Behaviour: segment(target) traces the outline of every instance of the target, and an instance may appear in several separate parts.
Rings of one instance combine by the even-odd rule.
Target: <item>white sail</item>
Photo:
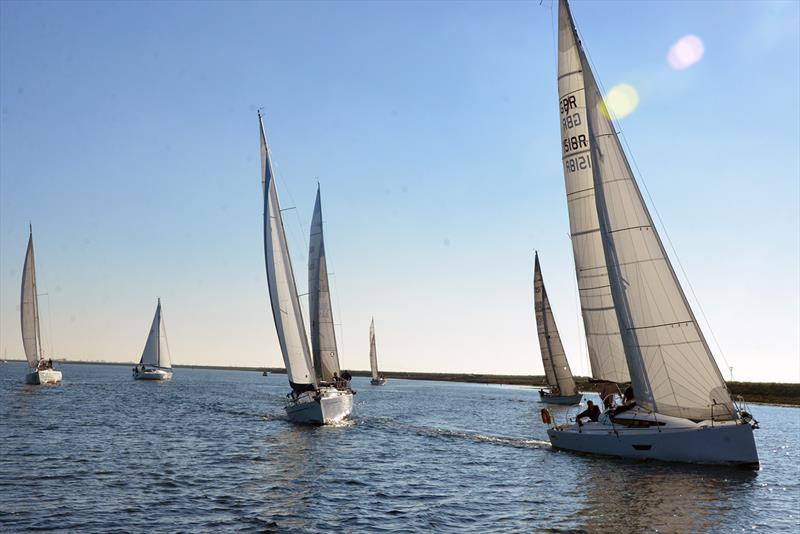
[[[309,306],[311,339],[313,362],[317,380],[327,382],[332,381],[334,373],[339,374],[340,370],[329,287],[323,231],[320,191],[318,186],[310,233],[309,254]]]
[[[622,332],[626,358],[637,403],[661,414],[697,420],[710,418],[729,419],[734,417],[733,404],[724,381],[692,312],[659,237],[624,153],[586,57],[578,44],[580,62],[576,67],[581,71],[585,86],[586,132],[595,192],[595,203],[603,248],[617,317]],[[571,24],[566,2],[562,0],[562,15]],[[564,136],[564,149],[566,157],[568,138]],[[562,111],[565,105],[562,96]]]
[[[42,357],[42,349],[39,322],[39,315],[32,233],[31,227],[23,270],[20,306],[22,339],[25,353],[30,367],[35,368]]]
[[[560,337],[545,288],[538,258],[538,253],[535,257],[534,284],[534,292],[535,312],[539,342],[547,383],[551,388],[558,387],[562,396],[571,396],[576,394],[577,390]]]
[[[568,204],[571,238],[582,314],[593,378],[618,382],[628,382],[629,376],[619,326],[614,307],[599,228],[595,202],[592,167],[593,161],[590,153],[588,127],[586,117],[584,84],[581,58],[582,52],[576,38],[568,9],[565,3],[561,1],[559,18],[558,59],[558,81],[564,174]]]
[[[370,343],[370,359],[371,375],[373,380],[378,380],[379,376],[378,370],[376,345],[374,323],[374,317],[371,322],[370,329],[369,337]]]
[[[159,299],[147,340],[140,359],[140,363],[152,367],[167,368],[171,368],[171,362],[161,308],[160,299]]]
[[[289,381],[294,389],[309,389],[317,386],[317,382],[313,372],[313,366],[298,296],[281,213],[262,117],[259,112],[263,202],[265,260],[272,311],[277,334]]]

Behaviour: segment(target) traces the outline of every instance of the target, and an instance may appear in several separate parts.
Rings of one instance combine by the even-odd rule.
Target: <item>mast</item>
[[[21,330],[26,358],[31,368],[37,367],[39,361],[43,358],[40,331],[37,288],[35,270],[34,250],[31,225],[29,229],[29,239],[23,269],[23,273],[21,285],[20,310]]]
[[[266,271],[273,317],[282,355],[291,387],[296,391],[311,390],[316,389],[317,383],[297,291],[296,284],[286,238],[263,121],[263,116],[259,110],[260,141],[262,174],[264,242]]]
[[[315,373],[318,381],[328,382],[333,380],[333,375],[341,373],[336,342],[331,299],[329,286],[323,230],[320,189],[318,185],[310,232],[309,249],[309,307],[312,353]]]
[[[582,47],[578,42],[580,66],[585,84],[585,98],[587,137],[591,157],[595,207],[605,262],[608,266],[609,282],[618,323],[621,327],[625,355],[637,403],[645,408],[666,415],[696,420],[735,418],[735,410],[725,383],[673,269],[640,191]],[[562,11],[569,18],[567,3],[562,0]]]

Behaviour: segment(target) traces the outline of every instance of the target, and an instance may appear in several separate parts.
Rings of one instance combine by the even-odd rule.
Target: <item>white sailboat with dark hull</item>
[[[573,245],[584,319],[592,357],[592,335],[600,330],[608,340],[603,356],[593,355],[603,370],[629,376],[636,402],[601,414],[596,422],[552,426],[547,432],[555,448],[624,457],[711,464],[759,464],[753,433],[756,422],[734,403],[675,274],[628,163],[576,31],[566,0],[559,0],[558,76],[563,159]],[[628,372],[624,374],[618,362],[621,355]]]
[[[41,338],[37,289],[35,269],[34,251],[31,226],[23,270],[20,305],[21,329],[25,354],[30,368],[26,376],[26,383],[31,385],[60,383],[62,379],[62,373],[53,368],[52,360],[44,358]]]
[[[382,373],[378,371],[377,355],[374,322],[374,318],[373,318],[370,325],[370,332],[369,336],[370,344],[370,359],[371,377],[370,384],[376,386],[381,386],[385,384],[386,380]]]
[[[538,337],[545,375],[549,390],[540,389],[540,400],[545,403],[563,405],[572,405],[580,403],[582,396],[578,391],[560,338],[544,284],[539,262],[538,252],[535,256],[534,281],[534,298]]]
[[[315,210],[315,219],[312,223],[312,247],[319,244],[310,254],[310,279],[316,273],[317,282],[312,281],[310,289],[310,302],[312,310],[312,329],[317,334],[311,337],[319,350],[316,359],[320,367],[315,367],[307,337],[282,218],[262,116],[259,111],[260,143],[261,149],[265,260],[268,284],[273,317],[291,391],[287,398],[286,412],[291,421],[300,423],[327,424],[341,421],[351,414],[353,403],[353,394],[348,385],[340,379],[332,382],[334,372],[338,373],[339,363],[336,351],[329,295],[320,297],[321,293],[327,293],[327,275],[321,226],[321,208]]]
[[[166,332],[162,315],[161,303],[159,298],[154,316],[148,336],[139,364],[133,368],[133,378],[140,380],[170,380],[173,374],[170,354],[166,337]]]

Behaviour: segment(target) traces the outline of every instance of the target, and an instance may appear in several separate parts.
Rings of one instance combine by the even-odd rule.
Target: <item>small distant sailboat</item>
[[[318,349],[313,362],[304,324],[283,222],[262,116],[259,111],[260,141],[261,149],[265,260],[270,299],[275,326],[291,390],[287,398],[286,412],[291,421],[301,423],[326,424],[341,421],[351,414],[353,403],[353,393],[348,384],[337,375],[339,367],[327,288],[327,273],[322,236],[319,196],[312,226],[310,265],[310,304],[312,319],[312,341]]]
[[[554,448],[624,457],[696,463],[759,465],[753,432],[758,422],[734,403],[672,267],[630,167],[576,31],[567,1],[559,0],[558,74],[563,162],[579,291],[594,374],[598,368],[603,378],[618,382],[629,376],[635,400],[601,414],[596,422],[556,425],[547,430]]]
[[[380,386],[385,384],[386,380],[384,376],[378,370],[377,356],[374,323],[374,317],[371,322],[369,340],[370,338],[370,352],[371,382],[370,380],[371,385]]]
[[[20,307],[22,336],[25,353],[30,369],[26,376],[26,383],[31,385],[59,383],[62,379],[62,373],[53,368],[52,359],[44,360],[39,321],[39,311],[34,258],[34,252],[31,226],[23,271]]]
[[[173,374],[170,355],[167,341],[164,323],[162,316],[161,304],[159,297],[155,314],[139,364],[133,368],[133,378],[140,380],[170,380]]]
[[[534,284],[534,293],[535,311],[540,349],[547,383],[550,391],[540,389],[540,398],[542,402],[561,405],[572,405],[580,403],[582,396],[578,391],[560,338],[544,284],[537,251],[535,255]]]

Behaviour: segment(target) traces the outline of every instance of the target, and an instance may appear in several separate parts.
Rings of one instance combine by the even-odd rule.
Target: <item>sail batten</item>
[[[558,388],[561,396],[571,396],[576,394],[577,390],[560,337],[544,284],[539,262],[538,255],[536,253],[534,271],[534,298],[538,337],[547,383],[552,388]]]
[[[333,380],[333,374],[340,374],[340,367],[335,332],[324,242],[320,190],[318,186],[310,233],[309,250],[309,309],[312,353],[315,373],[317,380],[327,382]]]
[[[371,375],[373,380],[379,380],[379,375],[377,359],[377,354],[374,323],[374,317],[371,321],[369,334],[370,348],[370,361]]]
[[[42,350],[39,319],[38,299],[35,270],[33,239],[31,229],[23,269],[23,274],[21,287],[20,308],[21,327],[24,351],[30,367],[35,368],[43,357]]]
[[[264,207],[263,213],[265,260],[271,307],[277,335],[290,385],[295,389],[308,389],[315,388],[317,384],[307,337],[288,248],[274,176],[261,113],[259,111],[260,142],[262,170],[262,187]]]

